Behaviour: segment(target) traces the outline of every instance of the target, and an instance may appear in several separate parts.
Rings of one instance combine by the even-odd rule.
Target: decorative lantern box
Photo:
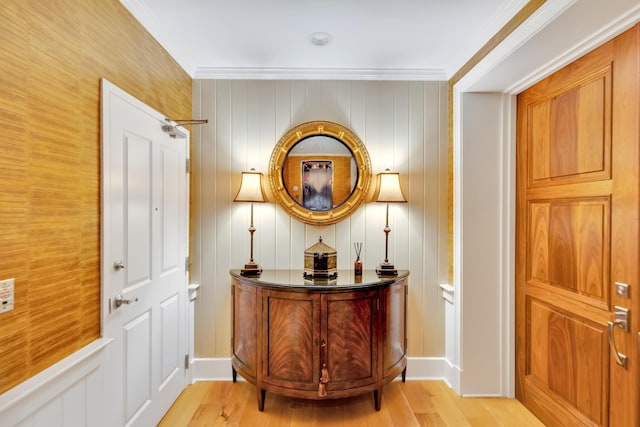
[[[325,244],[320,237],[317,243],[305,250],[304,255],[304,277],[308,279],[318,278],[327,279],[332,279],[337,277],[337,254],[336,250]]]

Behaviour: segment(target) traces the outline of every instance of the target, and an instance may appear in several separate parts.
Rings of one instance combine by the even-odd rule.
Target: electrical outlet
[[[10,279],[0,280],[0,314],[13,310],[14,306],[14,278]]]

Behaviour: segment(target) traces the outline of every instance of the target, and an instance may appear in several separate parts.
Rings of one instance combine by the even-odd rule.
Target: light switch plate
[[[14,283],[15,279],[10,279],[0,280],[0,314],[13,310],[14,306]]]

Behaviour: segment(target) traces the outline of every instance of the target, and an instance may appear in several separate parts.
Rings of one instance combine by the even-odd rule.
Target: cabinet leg
[[[258,408],[261,413],[264,409],[264,404],[266,392],[266,390],[258,388],[257,389]]]
[[[374,394],[375,410],[378,411],[380,410],[381,406],[382,392],[382,388],[378,388],[380,389],[374,390]]]
[[[233,383],[236,383],[237,381],[237,372],[232,366],[232,379]]]
[[[406,381],[406,372],[407,368],[405,367],[402,371],[401,375],[402,379],[402,382],[405,383]]]

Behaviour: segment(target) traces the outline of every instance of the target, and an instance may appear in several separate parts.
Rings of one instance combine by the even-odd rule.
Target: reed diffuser
[[[358,276],[362,275],[363,269],[363,264],[360,257],[361,252],[362,248],[362,244],[363,243],[359,242],[358,243],[354,243],[354,246],[356,255],[356,259],[354,263],[354,273],[357,277]]]

